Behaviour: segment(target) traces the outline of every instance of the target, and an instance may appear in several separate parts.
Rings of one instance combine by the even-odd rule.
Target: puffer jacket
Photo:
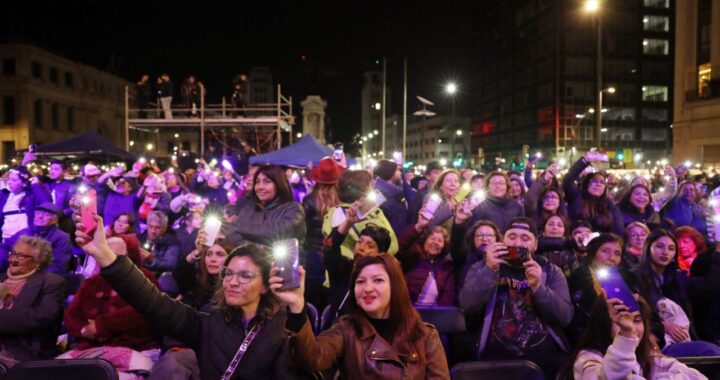
[[[228,315],[218,308],[209,313],[200,312],[191,307],[174,300],[158,290],[131,261],[128,257],[120,256],[110,265],[101,270],[102,277],[112,285],[113,289],[147,320],[156,331],[180,341],[193,349],[197,356],[202,379],[220,379],[243,341],[248,331],[243,324],[240,310],[232,308]],[[234,372],[231,380],[291,379],[302,378],[292,366],[287,347],[286,314],[283,310],[273,314],[264,314],[261,309],[258,316],[250,321],[250,327],[256,323],[263,323],[261,328]]]
[[[250,242],[267,245],[271,245],[278,240],[296,238],[302,246],[306,233],[305,214],[301,205],[295,201],[282,203],[276,198],[261,207],[253,202],[244,202],[237,211],[238,220],[227,228],[226,235],[228,240],[234,244],[240,244],[244,242]]]
[[[351,317],[345,316],[328,330],[315,337],[309,323],[304,315],[305,321],[301,329],[291,336],[290,343],[291,354],[293,361],[298,368],[310,371],[322,371],[337,363],[340,370],[340,378],[349,380],[360,379],[432,379],[450,379],[448,365],[438,333],[432,325],[423,324],[423,333],[416,345],[406,339],[395,338],[392,345],[379,335],[367,319],[358,316],[361,328],[359,336],[355,331]]]
[[[399,238],[400,251],[395,255],[402,265],[403,270],[412,301],[415,303],[420,295],[430,272],[433,273],[437,286],[438,292],[437,304],[440,306],[454,306],[456,299],[456,292],[455,271],[454,264],[446,248],[435,260],[426,259],[422,257],[422,248],[418,242],[421,236],[414,226],[408,226]]]

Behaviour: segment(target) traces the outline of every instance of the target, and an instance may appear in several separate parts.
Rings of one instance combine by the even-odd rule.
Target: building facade
[[[125,87],[132,85],[122,78],[26,44],[0,44],[0,95],[2,102],[0,109],[0,160],[6,162],[14,154],[16,149],[25,149],[30,144],[41,144],[61,140],[89,130],[96,131],[124,148]]]
[[[676,44],[675,61],[674,121],[673,125],[674,145],[673,157],[676,162],[688,160],[702,163],[707,166],[716,166],[720,164],[720,0],[687,0],[678,4],[676,11],[677,20],[686,20],[677,26],[675,38]]]
[[[430,118],[420,118],[412,115],[408,120],[406,142],[406,161],[419,165],[424,165],[430,162],[441,162],[448,166],[465,167],[473,164],[470,150],[471,146],[468,134],[471,123],[470,117],[450,116],[438,116]],[[397,120],[396,129],[399,129],[399,144],[402,145],[402,122]]]
[[[372,70],[364,73],[363,80],[363,85],[361,95],[361,135],[369,139],[363,143],[365,152],[378,154],[382,149],[382,140],[379,134],[382,132],[382,121],[383,115],[389,115],[391,94],[389,86],[386,86],[386,101],[387,109],[384,113],[382,109],[383,88],[382,71]],[[378,136],[374,138],[371,137]]]
[[[581,152],[596,146],[595,132],[596,76],[598,29],[602,37],[601,52],[602,81],[600,89],[615,88],[615,93],[603,93],[601,140],[600,148],[630,167],[634,158],[657,160],[668,155],[671,148],[672,101],[673,85],[672,59],[674,51],[674,0],[600,1],[600,10],[593,14],[586,13],[583,0],[520,0],[503,2],[479,2],[473,36],[474,42],[473,53],[475,70],[468,86],[472,101],[472,147],[477,159],[482,151],[486,162],[493,162],[495,157],[502,156],[508,162],[521,159],[522,146],[528,144],[532,151],[542,151],[546,157],[559,156],[569,158],[574,152]]]

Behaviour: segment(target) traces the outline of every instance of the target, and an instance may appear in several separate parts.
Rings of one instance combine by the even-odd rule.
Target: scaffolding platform
[[[281,86],[277,85],[276,103],[266,103],[250,104],[241,108],[236,108],[226,102],[224,97],[221,104],[205,104],[205,96],[204,91],[200,90],[199,103],[190,109],[186,106],[179,106],[175,104],[170,108],[173,118],[164,118],[164,112],[158,101],[154,108],[132,108],[135,102],[130,93],[130,88],[126,86],[125,97],[125,149],[130,150],[130,130],[159,134],[161,129],[197,129],[200,136],[200,154],[204,156],[205,144],[205,134],[209,132],[214,134],[213,128],[230,128],[263,136],[263,146],[280,150],[282,142],[282,133],[288,133],[292,141],[292,127],[295,122],[292,109],[292,97],[286,97],[282,95]],[[260,138],[256,138],[256,149],[258,153],[262,152]]]

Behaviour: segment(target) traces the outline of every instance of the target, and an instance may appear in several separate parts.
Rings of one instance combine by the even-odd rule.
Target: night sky
[[[407,55],[409,63],[408,111],[417,109],[416,94],[436,101],[438,113],[449,112],[449,101],[442,91],[445,82],[454,78],[459,86],[458,113],[467,113],[467,92],[463,92],[463,80],[469,80],[472,15],[472,1],[278,1],[172,2],[86,1],[22,1],[4,2],[0,16],[0,35],[3,40],[28,42],[78,61],[113,72],[134,82],[144,72],[154,77],[164,71],[170,74],[178,90],[183,78],[192,73],[205,83],[211,103],[230,93],[230,82],[233,76],[254,66],[269,66],[276,82],[283,85],[283,92],[292,96],[297,106],[294,113],[300,113],[299,102],[308,95],[319,94],[328,101],[328,126],[336,139],[348,140],[360,127],[360,97],[363,71],[381,67],[374,62],[387,56],[389,80],[393,94],[393,112],[402,113],[402,57]]]

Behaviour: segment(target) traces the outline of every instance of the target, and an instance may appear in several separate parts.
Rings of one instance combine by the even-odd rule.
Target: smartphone
[[[595,272],[595,276],[607,295],[608,299],[616,298],[621,300],[628,308],[630,312],[634,312],[640,310],[640,307],[632,292],[630,290],[616,267],[608,267],[600,269]]]
[[[216,240],[222,224],[220,218],[214,215],[211,215],[205,218],[204,226],[203,226],[206,237],[204,245],[209,247],[215,244],[215,240]]]
[[[37,144],[30,144],[28,148],[28,152],[30,153],[34,153],[36,150]]]
[[[471,185],[468,183],[464,183],[460,188],[460,189],[454,198],[458,203],[462,201],[471,193],[472,189]]]
[[[377,209],[380,205],[386,201],[386,199],[381,192],[377,191],[372,191],[364,197],[360,199],[359,206],[357,210],[357,216],[360,220],[364,219],[371,213]]]
[[[442,201],[441,197],[437,194],[433,193],[430,196],[427,202],[423,205],[423,209],[422,213],[423,217],[429,220],[433,218],[434,215]]]
[[[95,189],[88,189],[85,193],[81,195],[80,201],[80,205],[81,221],[85,228],[83,232],[92,235],[97,226],[97,223],[94,218],[94,215],[97,214],[97,195]]]
[[[299,258],[299,241],[293,238],[293,239],[282,240],[273,245],[273,256],[275,265],[278,269],[277,275],[283,279],[283,284],[279,290],[295,289],[300,287]]]
[[[477,207],[485,200],[486,196],[486,195],[485,191],[481,190],[476,190],[471,197],[467,198],[467,202],[465,205],[465,212],[471,212]]]
[[[529,251],[527,247],[523,247],[507,246],[508,252],[504,259],[509,267],[517,269],[523,269],[524,265],[523,264],[529,260]]]
[[[344,147],[343,143],[335,143],[334,146],[335,150],[334,150],[332,158],[336,161],[338,161],[342,160],[343,155],[344,151]]]

